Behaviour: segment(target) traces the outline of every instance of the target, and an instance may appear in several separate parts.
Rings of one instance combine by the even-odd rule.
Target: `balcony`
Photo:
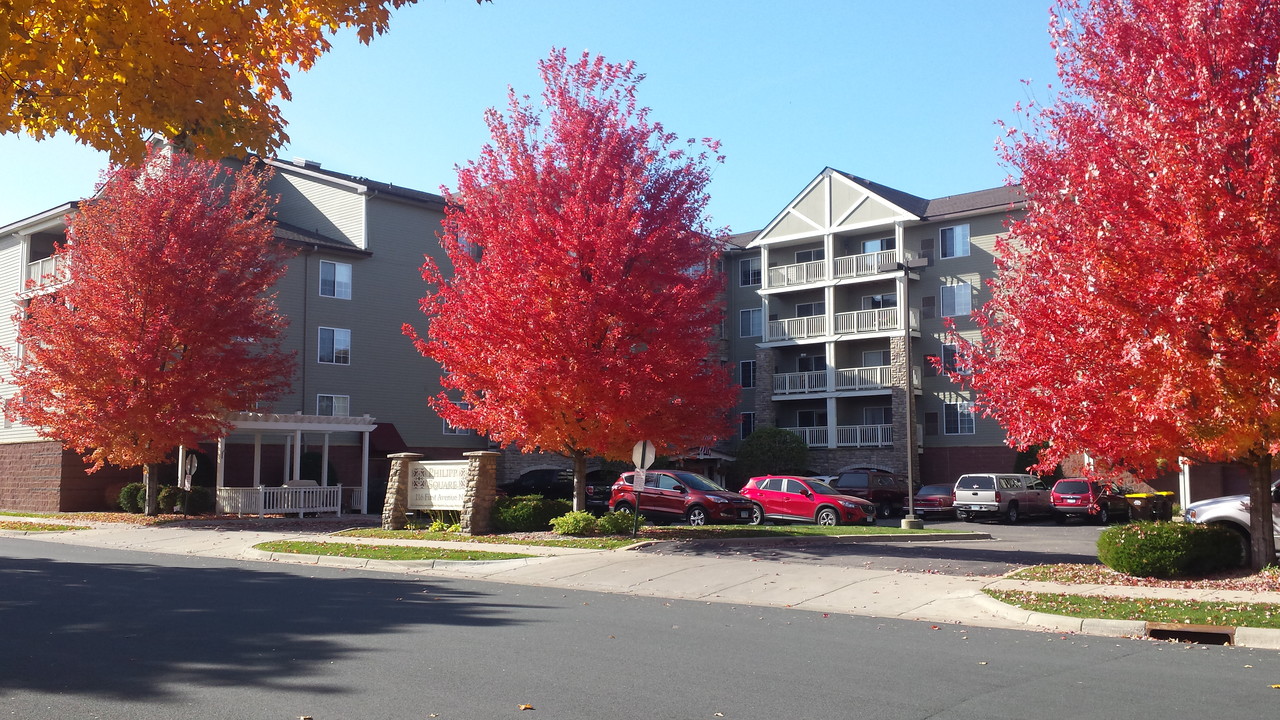
[[[69,279],[67,256],[63,255],[54,255],[34,262],[28,263],[24,271],[23,286],[24,290],[34,290],[62,283]]]
[[[886,250],[876,252],[838,257],[834,259],[834,279],[848,279],[882,274],[886,265],[896,270],[899,262],[898,250]],[[827,261],[820,260],[795,264],[772,267],[768,269],[768,288],[782,288],[810,284],[829,280]],[[904,253],[903,260],[913,259],[912,253]]]
[[[825,261],[815,261],[768,268],[769,288],[784,287],[809,284],[822,281],[827,279],[827,270]]]
[[[883,266],[891,266],[896,269],[898,261],[898,255],[895,249],[836,258],[835,275],[837,279],[852,278],[880,274]]]
[[[819,337],[827,335],[827,324],[825,315],[818,315],[782,320],[769,320],[765,341],[771,342]]]
[[[902,313],[900,308],[883,308],[881,309],[838,313],[834,315],[835,326],[833,335],[868,334],[898,330],[902,330]],[[828,336],[828,324],[825,316],[820,315],[769,321],[764,342],[778,342]],[[909,328],[914,331],[919,329],[918,311],[912,309],[908,314]]]
[[[836,426],[836,445],[840,447],[871,448],[892,446],[892,425],[854,425],[854,426]],[[796,428],[784,428],[802,437],[809,447],[828,447],[828,427],[808,427]]]
[[[835,391],[856,391],[883,390],[891,387],[891,366],[876,366],[870,367],[835,369]],[[774,394],[779,395],[824,392],[829,391],[826,371],[811,372],[783,373],[774,375]]]

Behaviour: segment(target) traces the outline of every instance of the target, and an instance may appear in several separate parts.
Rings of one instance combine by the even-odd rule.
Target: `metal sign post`
[[[635,466],[633,477],[633,492],[635,499],[635,506],[633,514],[633,539],[638,533],[640,510],[640,499],[645,483],[646,470],[652,465],[656,458],[656,449],[652,442],[645,440],[636,443],[633,449],[632,459]]]

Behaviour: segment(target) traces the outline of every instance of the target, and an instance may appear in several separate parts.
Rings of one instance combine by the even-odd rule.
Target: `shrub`
[[[1098,557],[1103,564],[1117,572],[1140,577],[1167,578],[1202,575],[1214,571],[1238,566],[1241,561],[1239,538],[1230,530],[1222,527],[1187,523],[1157,522],[1145,521],[1111,527],[1103,532],[1098,541]]]
[[[122,489],[118,497],[118,503],[124,512],[137,514],[144,512],[145,494],[145,485],[140,482],[127,483]]]
[[[597,531],[597,521],[594,515],[585,511],[574,511],[551,520],[551,525],[555,532],[565,535],[582,536],[594,535]]]
[[[172,514],[177,506],[182,503],[184,492],[181,488],[174,486],[165,486],[160,489],[158,496],[158,509],[160,513],[167,514]]]
[[[185,500],[184,506],[188,514],[203,514],[212,513],[215,508],[214,495],[208,488],[200,486],[194,486],[187,496]]]
[[[495,529],[500,532],[535,532],[546,531],[550,529],[552,519],[572,511],[572,504],[565,500],[551,500],[538,495],[499,498],[495,504],[493,518]]]
[[[629,513],[609,512],[597,518],[596,527],[599,533],[605,535],[616,535],[631,534],[635,528],[635,520],[633,515]]]

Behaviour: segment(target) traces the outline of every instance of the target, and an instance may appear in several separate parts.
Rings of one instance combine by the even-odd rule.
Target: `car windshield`
[[[1087,481],[1070,481],[1064,480],[1058,482],[1053,490],[1060,494],[1084,494],[1089,492],[1089,485]]]
[[[810,480],[806,483],[815,493],[824,495],[839,496],[844,495],[823,481]]]
[[[948,485],[928,485],[921,488],[918,492],[919,495],[924,495],[928,496],[937,495],[947,495],[951,494],[953,488]]]
[[[678,471],[673,473],[678,479],[691,489],[707,492],[728,492],[728,490],[714,482],[704,476],[694,473],[682,471]]]

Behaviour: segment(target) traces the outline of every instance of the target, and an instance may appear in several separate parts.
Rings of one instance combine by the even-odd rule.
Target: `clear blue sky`
[[[391,31],[366,47],[344,33],[311,72],[293,75],[293,101],[284,107],[291,142],[279,156],[313,159],[329,169],[432,192],[455,181],[454,167],[476,156],[487,139],[483,110],[505,105],[507,85],[537,98],[541,88],[535,64],[554,46],[566,47],[571,57],[587,49],[612,61],[634,60],[646,77],[638,97],[668,129],[681,136],[719,138],[727,162],[717,167],[710,188],[712,222],[738,232],[760,229],[827,165],[927,198],[1001,186],[1008,173],[993,151],[998,119],[1012,120],[1015,102],[1048,98],[1047,86],[1057,81],[1047,32],[1049,0],[806,0],[799,2],[740,0],[499,0],[478,6],[471,0],[423,0],[394,14]],[[0,226],[91,193],[106,159],[65,137],[43,142],[0,135]]]

